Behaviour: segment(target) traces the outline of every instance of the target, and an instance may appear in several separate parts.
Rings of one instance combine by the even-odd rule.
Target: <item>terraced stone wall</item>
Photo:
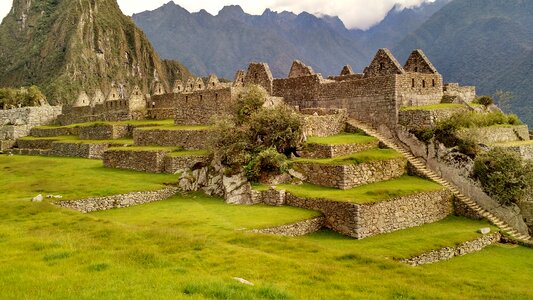
[[[67,125],[81,123],[100,121],[124,121],[134,119],[134,117],[129,110],[127,100],[117,100],[115,101],[108,101],[103,104],[98,104],[93,107],[89,106],[78,107],[64,106],[61,114],[58,118],[59,123],[62,125]],[[141,118],[144,116],[137,116],[135,119]]]
[[[303,109],[299,112],[302,114],[303,124],[303,129],[305,136],[315,136],[324,137],[338,134],[344,131],[346,126],[347,112],[345,109],[321,109]]]
[[[445,85],[444,86],[444,95],[456,97],[462,98],[461,99],[466,102],[470,102],[476,98],[476,87],[474,86],[461,86],[460,87],[458,83],[449,83]]]
[[[301,153],[302,157],[311,158],[331,158],[346,155],[353,153],[360,152],[378,147],[380,141],[376,141],[371,143],[351,144],[335,145],[311,144],[308,144],[305,148]]]
[[[133,134],[134,143],[138,146],[181,146],[188,150],[200,150],[206,148],[210,132],[209,130],[175,130],[149,129],[134,129]]]
[[[69,127],[59,127],[57,128],[32,128],[30,132],[30,135],[34,137],[47,137],[66,136],[71,135],[78,136],[80,131],[80,127],[67,128]]]
[[[164,158],[164,172],[167,173],[173,174],[180,171],[187,169],[192,169],[196,166],[204,166],[208,165],[210,160],[209,156],[190,155],[192,156],[168,156]]]
[[[428,110],[401,110],[399,113],[399,124],[403,125],[410,129],[415,129],[434,128],[438,122],[450,118],[454,114],[463,110],[467,110],[466,106],[464,109],[450,109]]]
[[[346,202],[339,202],[323,199],[300,198],[287,192],[286,205],[319,211],[322,212],[326,219],[325,226],[342,234],[359,239],[380,234],[404,229],[438,221],[443,219],[452,213],[452,194],[446,190],[422,193],[401,197],[385,201],[375,203],[363,204],[358,204]]]
[[[396,159],[384,160],[367,162],[353,165],[329,165],[309,163],[295,163],[295,167],[300,171],[307,176],[307,181],[317,185],[342,189],[350,189],[354,187],[366,184],[388,180],[402,176],[406,172],[407,162],[404,158],[398,158]]]
[[[207,90],[198,91],[193,93],[175,94],[178,105],[176,108],[175,123],[177,125],[205,125],[210,124],[212,117],[227,111],[237,99],[237,97],[241,90],[240,88],[223,88],[225,89]]]
[[[521,155],[522,158],[526,159],[533,160],[533,144],[528,144],[530,145],[521,145],[506,147],[504,148],[517,153]]]
[[[151,173],[163,173],[165,170],[165,157],[169,151],[162,150],[158,151],[142,151],[122,150],[118,150],[110,149],[112,150],[105,151],[103,155],[103,162],[105,167],[124,169],[132,170]]]
[[[277,235],[293,237],[302,236],[313,233],[319,230],[323,227],[324,221],[324,217],[318,217],[309,220],[305,220],[297,223],[284,225],[272,228],[261,229],[253,230],[250,232],[259,233]]]
[[[83,213],[87,213],[96,211],[100,211],[118,208],[123,208],[148,203],[167,199],[175,195],[178,191],[178,189],[174,187],[169,187],[161,190],[153,191],[136,192],[125,194],[102,197],[90,198],[78,200],[55,202],[54,205],[78,211]]]
[[[100,140],[119,139],[133,136],[132,135],[132,128],[127,125],[120,125],[100,124],[96,124],[98,125],[80,127],[79,132],[79,138],[87,140]]]
[[[75,157],[93,159],[102,159],[104,152],[109,148],[109,144],[87,144],[79,143],[59,142],[55,142],[52,144],[52,148],[49,154],[53,156],[68,157]]]
[[[521,126],[498,127],[492,126],[494,127],[471,128],[458,130],[458,136],[462,138],[469,138],[474,140],[475,142],[480,143],[487,145],[487,144],[502,143],[523,140],[529,140],[529,131],[527,125],[519,125]]]

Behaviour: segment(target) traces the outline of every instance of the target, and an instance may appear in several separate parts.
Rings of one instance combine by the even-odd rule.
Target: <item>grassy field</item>
[[[373,137],[360,134],[343,133],[337,135],[325,137],[317,137],[313,136],[308,138],[307,143],[310,144],[332,145],[353,144],[366,144],[370,143],[377,142],[377,139]]]
[[[184,130],[189,131],[197,131],[208,130],[212,127],[209,126],[199,125],[164,125],[160,126],[155,126],[141,127],[137,129],[140,130],[166,130],[173,131],[171,130],[178,131]]]
[[[309,163],[331,165],[346,165],[359,164],[367,162],[383,160],[389,160],[399,158],[403,156],[400,153],[394,150],[390,149],[371,149],[368,150],[351,154],[337,157],[333,158],[320,159],[302,158],[295,158],[291,161],[301,163]]]
[[[319,186],[306,183],[301,185],[291,185],[289,184],[276,186],[278,189],[285,190],[298,197],[327,199],[334,201],[350,202],[359,204],[370,203],[387,200],[392,198],[404,196],[422,192],[440,191],[443,187],[436,183],[416,177],[404,176],[399,178],[388,181],[384,181],[366,185],[347,190],[341,190],[334,188]]]
[[[0,219],[0,299],[408,299],[527,299],[533,297],[533,291],[530,287],[533,279],[533,250],[521,247],[492,246],[480,252],[440,263],[415,268],[399,263],[393,259],[412,256],[432,249],[453,245],[479,236],[475,230],[488,225],[484,222],[454,217],[432,224],[361,240],[355,240],[327,231],[299,238],[288,238],[249,233],[242,229],[259,228],[286,223],[313,216],[314,212],[278,207],[225,205],[222,200],[197,194],[177,196],[162,202],[86,215],[52,206],[48,203],[31,203],[28,198],[42,191],[64,190],[60,193],[75,198],[114,193],[131,189],[138,190],[157,188],[164,182],[176,180],[175,176],[147,174],[103,169],[100,162],[80,159],[42,158],[10,156],[0,156]],[[245,286],[231,278],[240,277],[253,282],[256,286]]]

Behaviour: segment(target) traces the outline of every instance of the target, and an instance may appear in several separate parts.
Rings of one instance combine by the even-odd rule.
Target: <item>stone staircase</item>
[[[391,139],[386,137],[369,125],[353,119],[349,119],[348,122],[351,126],[358,128],[370,135],[377,138],[388,147],[402,153],[407,160],[422,174],[449,189],[454,194],[456,198],[478,214],[484,217],[493,224],[497,226],[511,237],[520,241],[530,243],[533,241],[531,237],[520,233],[490,212],[484,209],[473,200],[464,194],[454,185],[441,177],[426,166],[425,162],[417,158],[408,151],[398,145]]]

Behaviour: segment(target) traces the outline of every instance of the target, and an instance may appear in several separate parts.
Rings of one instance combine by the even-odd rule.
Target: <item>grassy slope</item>
[[[400,158],[401,154],[391,149],[373,149],[369,150],[338,157],[325,159],[320,159],[298,158],[293,159],[293,162],[304,163],[310,163],[332,165],[343,165],[358,164],[372,161],[385,160]]]
[[[70,128],[87,127],[97,125],[122,125],[145,126],[172,126],[175,122],[172,120],[127,120],[129,121],[106,122],[99,121],[95,122],[80,123],[63,126],[53,125],[35,127],[41,129],[48,129],[53,128],[51,129],[62,128]]]
[[[365,185],[347,190],[342,190],[309,184],[295,185],[285,184],[287,185],[279,185],[277,189],[282,189],[287,191],[298,197],[313,198],[327,199],[335,201],[350,202],[361,204],[366,203],[370,203],[413,194],[423,192],[427,192],[441,190],[442,186],[433,182],[416,177],[404,176],[396,179]]]
[[[324,137],[315,137],[313,136],[308,138],[307,143],[310,144],[332,145],[353,144],[365,144],[375,142],[378,140],[376,138],[364,135],[359,134],[355,134],[343,133],[345,134],[340,134],[332,136]]]
[[[533,250],[520,247],[493,246],[479,253],[453,259],[447,262],[415,268],[392,261],[393,257],[405,257],[477,237],[476,229],[488,226],[485,222],[452,217],[438,223],[357,241],[326,231],[299,238],[288,238],[246,233],[235,229],[265,226],[279,220],[289,221],[295,215],[276,207],[248,207],[226,205],[220,200],[198,195],[190,197],[176,197],[170,200],[126,209],[115,210],[85,215],[53,207],[47,203],[30,203],[23,195],[33,195],[39,190],[57,182],[19,184],[20,191],[6,190],[5,185],[18,180],[8,168],[23,167],[23,160],[39,170],[36,174],[60,171],[70,173],[63,188],[79,195],[111,192],[97,182],[110,182],[101,168],[89,178],[85,177],[86,169],[78,170],[83,159],[71,159],[71,171],[62,164],[63,159],[48,159],[38,162],[32,157],[7,157],[8,161],[1,155],[0,183],[2,193],[0,211],[0,294],[5,299],[35,298],[46,299],[107,299],[142,298],[185,299],[344,299],[365,298],[418,299],[533,298],[530,286],[533,275]],[[255,283],[254,288],[234,282],[231,277],[242,277]],[[90,184],[80,185],[76,179],[88,179]],[[135,176],[128,181],[141,177],[142,173],[124,172]]]

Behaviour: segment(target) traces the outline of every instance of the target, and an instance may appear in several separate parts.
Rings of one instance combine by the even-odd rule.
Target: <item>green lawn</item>
[[[176,175],[158,174],[151,174],[121,170],[103,167],[102,161],[72,158],[59,158],[31,156],[12,156],[0,155],[0,199],[10,199],[29,200],[40,193],[46,196],[48,194],[62,195],[64,200],[82,198],[92,196],[110,195],[145,190],[155,190],[164,188],[164,183],[175,183],[178,179]]]
[[[27,136],[19,139],[20,140],[25,140],[32,141],[37,140],[64,141],[71,141],[80,140],[79,137],[75,136],[65,136],[45,137],[37,137]]]
[[[60,143],[67,143],[88,144],[100,144],[121,145],[133,145],[133,139],[128,138],[124,138],[122,139],[101,140],[84,140],[80,139],[68,140],[63,140],[57,141]]]
[[[277,186],[277,189],[285,190],[298,197],[333,200],[332,201],[350,202],[359,204],[370,203],[381,201],[422,192],[440,191],[443,187],[436,183],[416,177],[406,176],[388,181],[374,183],[361,186],[347,190],[343,190],[315,185],[307,183],[300,185],[296,185],[286,184]]]
[[[407,106],[401,107],[402,112],[403,111],[416,110],[424,110],[429,111],[447,109],[452,109],[467,108],[462,104],[445,103],[442,103],[438,104],[422,106]]]
[[[353,144],[364,144],[373,143],[379,141],[375,138],[370,136],[359,134],[342,133],[342,134],[325,137],[317,137],[313,136],[308,138],[307,143],[310,144],[332,145]]]
[[[359,164],[367,162],[382,160],[389,160],[399,158],[403,156],[400,153],[392,149],[372,149],[368,150],[334,158],[321,159],[301,158],[296,158],[291,161],[301,163],[309,163],[331,165],[346,165]]]
[[[114,193],[118,187],[143,189],[167,180],[177,180],[175,176],[147,174],[103,169],[97,162],[79,159],[0,156],[0,220],[0,295],[2,299],[529,299],[533,297],[533,249],[521,247],[492,246],[480,252],[440,263],[415,268],[397,262],[393,259],[411,256],[433,249],[453,245],[479,236],[475,230],[488,225],[484,222],[452,217],[440,222],[358,241],[327,231],[299,238],[289,238],[250,233],[242,230],[280,224],[311,216],[312,212],[275,207],[226,205],[222,200],[196,194],[179,196],[162,202],[86,215],[52,206],[48,203],[31,203],[27,198],[43,190],[56,190],[56,186],[75,198],[98,194]],[[253,282],[256,286],[247,286],[234,281],[231,277],[241,277]],[[24,173],[27,180],[20,180]]]

